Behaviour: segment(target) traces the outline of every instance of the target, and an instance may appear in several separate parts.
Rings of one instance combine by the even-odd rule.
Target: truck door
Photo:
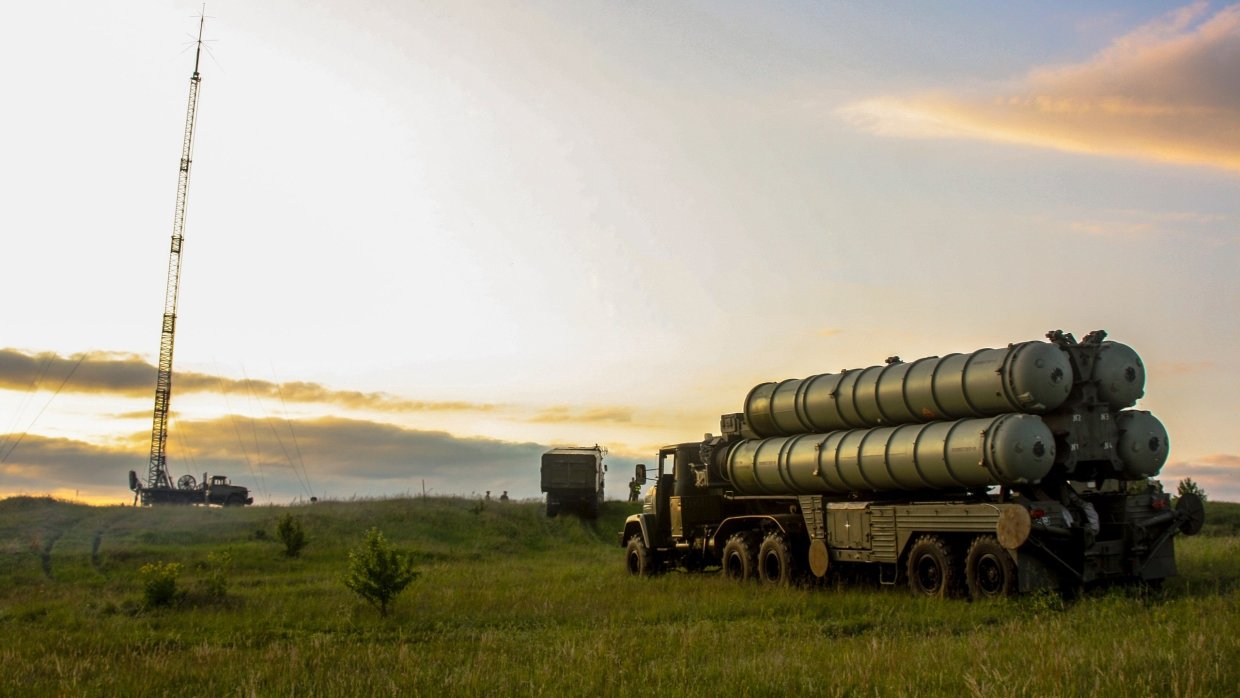
[[[870,518],[864,505],[857,506],[850,503],[833,503],[828,505],[828,544],[832,549],[865,550],[870,548]]]
[[[674,485],[675,449],[661,449],[659,455],[658,477],[656,490],[655,505],[657,537],[656,545],[663,545],[669,541],[671,534],[671,520],[670,499]]]

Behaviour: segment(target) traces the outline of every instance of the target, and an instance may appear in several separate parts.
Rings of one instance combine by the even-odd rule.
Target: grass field
[[[844,695],[1231,696],[1240,692],[1240,504],[1209,503],[1205,535],[1176,540],[1181,574],[1156,595],[1115,589],[1067,603],[1050,594],[991,603],[919,600],[900,590],[872,588],[769,589],[728,583],[714,575],[671,574],[647,580],[626,575],[615,534],[634,505],[608,503],[597,525],[566,517],[548,520],[534,502],[487,503],[455,498],[401,499],[239,509],[90,507],[38,498],[0,500],[0,693],[7,695],[698,695],[725,696]],[[347,556],[373,525],[416,559],[421,573],[384,619],[342,584]],[[151,562],[180,562],[184,598],[174,607],[146,608],[139,569]],[[311,541],[300,558],[286,558],[274,536],[277,518],[289,511],[300,519]],[[231,555],[223,598],[208,592],[222,552]]]

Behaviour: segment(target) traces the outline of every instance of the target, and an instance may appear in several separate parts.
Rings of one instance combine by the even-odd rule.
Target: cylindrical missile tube
[[[908,363],[900,362],[755,386],[745,399],[744,414],[751,429],[760,436],[780,436],[975,417],[985,417],[1014,412],[1040,414],[1053,410],[1067,399],[1074,380],[1072,365],[1066,353],[1054,344],[1033,341],[1016,344],[1000,349],[983,349],[970,353],[924,358]],[[1116,352],[1118,371],[1126,376],[1131,364],[1121,352]],[[1131,381],[1122,384],[1130,389]]]
[[[1141,479],[1157,475],[1169,456],[1169,438],[1166,429],[1158,419],[1148,412],[1136,410],[1126,410],[1118,413],[1116,417],[1116,423],[1119,433],[1117,449],[1123,466],[1121,476],[1128,479]]]
[[[992,418],[958,420],[746,440],[733,445],[726,453],[721,471],[737,494],[752,495],[844,494],[862,491],[883,492],[963,489],[1037,482],[1048,473],[1055,459],[1055,442],[1052,433],[1040,417],[1011,413]]]
[[[1138,354],[1132,348],[1118,342],[1104,341],[1100,346],[1094,368],[1094,378],[1098,387],[1098,396],[1116,410],[1133,406],[1143,395],[1146,375],[1144,366]]]

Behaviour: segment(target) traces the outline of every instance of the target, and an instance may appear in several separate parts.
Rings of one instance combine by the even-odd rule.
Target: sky
[[[1131,2],[931,3],[482,1],[468,2],[221,0],[207,4],[201,90],[186,224],[168,456],[171,475],[228,474],[263,503],[418,493],[539,497],[538,456],[553,445],[601,445],[609,448],[609,495],[623,497],[633,463],[650,462],[659,445],[700,439],[758,383],[1037,339],[1058,328],[1082,336],[1097,328],[1140,352],[1149,373],[1140,408],[1153,412],[1169,429],[1172,454],[1160,477],[1170,486],[1189,476],[1212,498],[1240,502],[1240,434],[1229,406],[1240,393],[1240,280],[1240,4]],[[146,473],[169,241],[200,2],[91,0],[10,7],[0,31],[6,107],[0,111],[0,260],[0,495],[45,494],[95,503],[131,502],[126,472]]]

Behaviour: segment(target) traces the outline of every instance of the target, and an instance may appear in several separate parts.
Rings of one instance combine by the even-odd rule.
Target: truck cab
[[[635,476],[639,483],[645,483],[652,475],[655,481],[644,500],[642,513],[629,516],[619,537],[619,545],[626,548],[627,566],[634,575],[649,575],[673,567],[696,570],[721,566],[729,576],[755,576],[758,552],[768,538],[787,547],[804,537],[804,522],[795,506],[796,498],[748,497],[735,495],[715,471],[708,447],[715,439],[708,434],[706,441],[670,445],[659,449],[657,465],[651,474],[641,463],[637,466]],[[734,563],[729,573],[728,560]]]
[[[205,495],[205,500],[207,504],[226,506],[237,506],[253,504],[253,499],[249,494],[248,488],[231,484],[230,478],[223,475],[212,476],[208,479],[204,473]]]

